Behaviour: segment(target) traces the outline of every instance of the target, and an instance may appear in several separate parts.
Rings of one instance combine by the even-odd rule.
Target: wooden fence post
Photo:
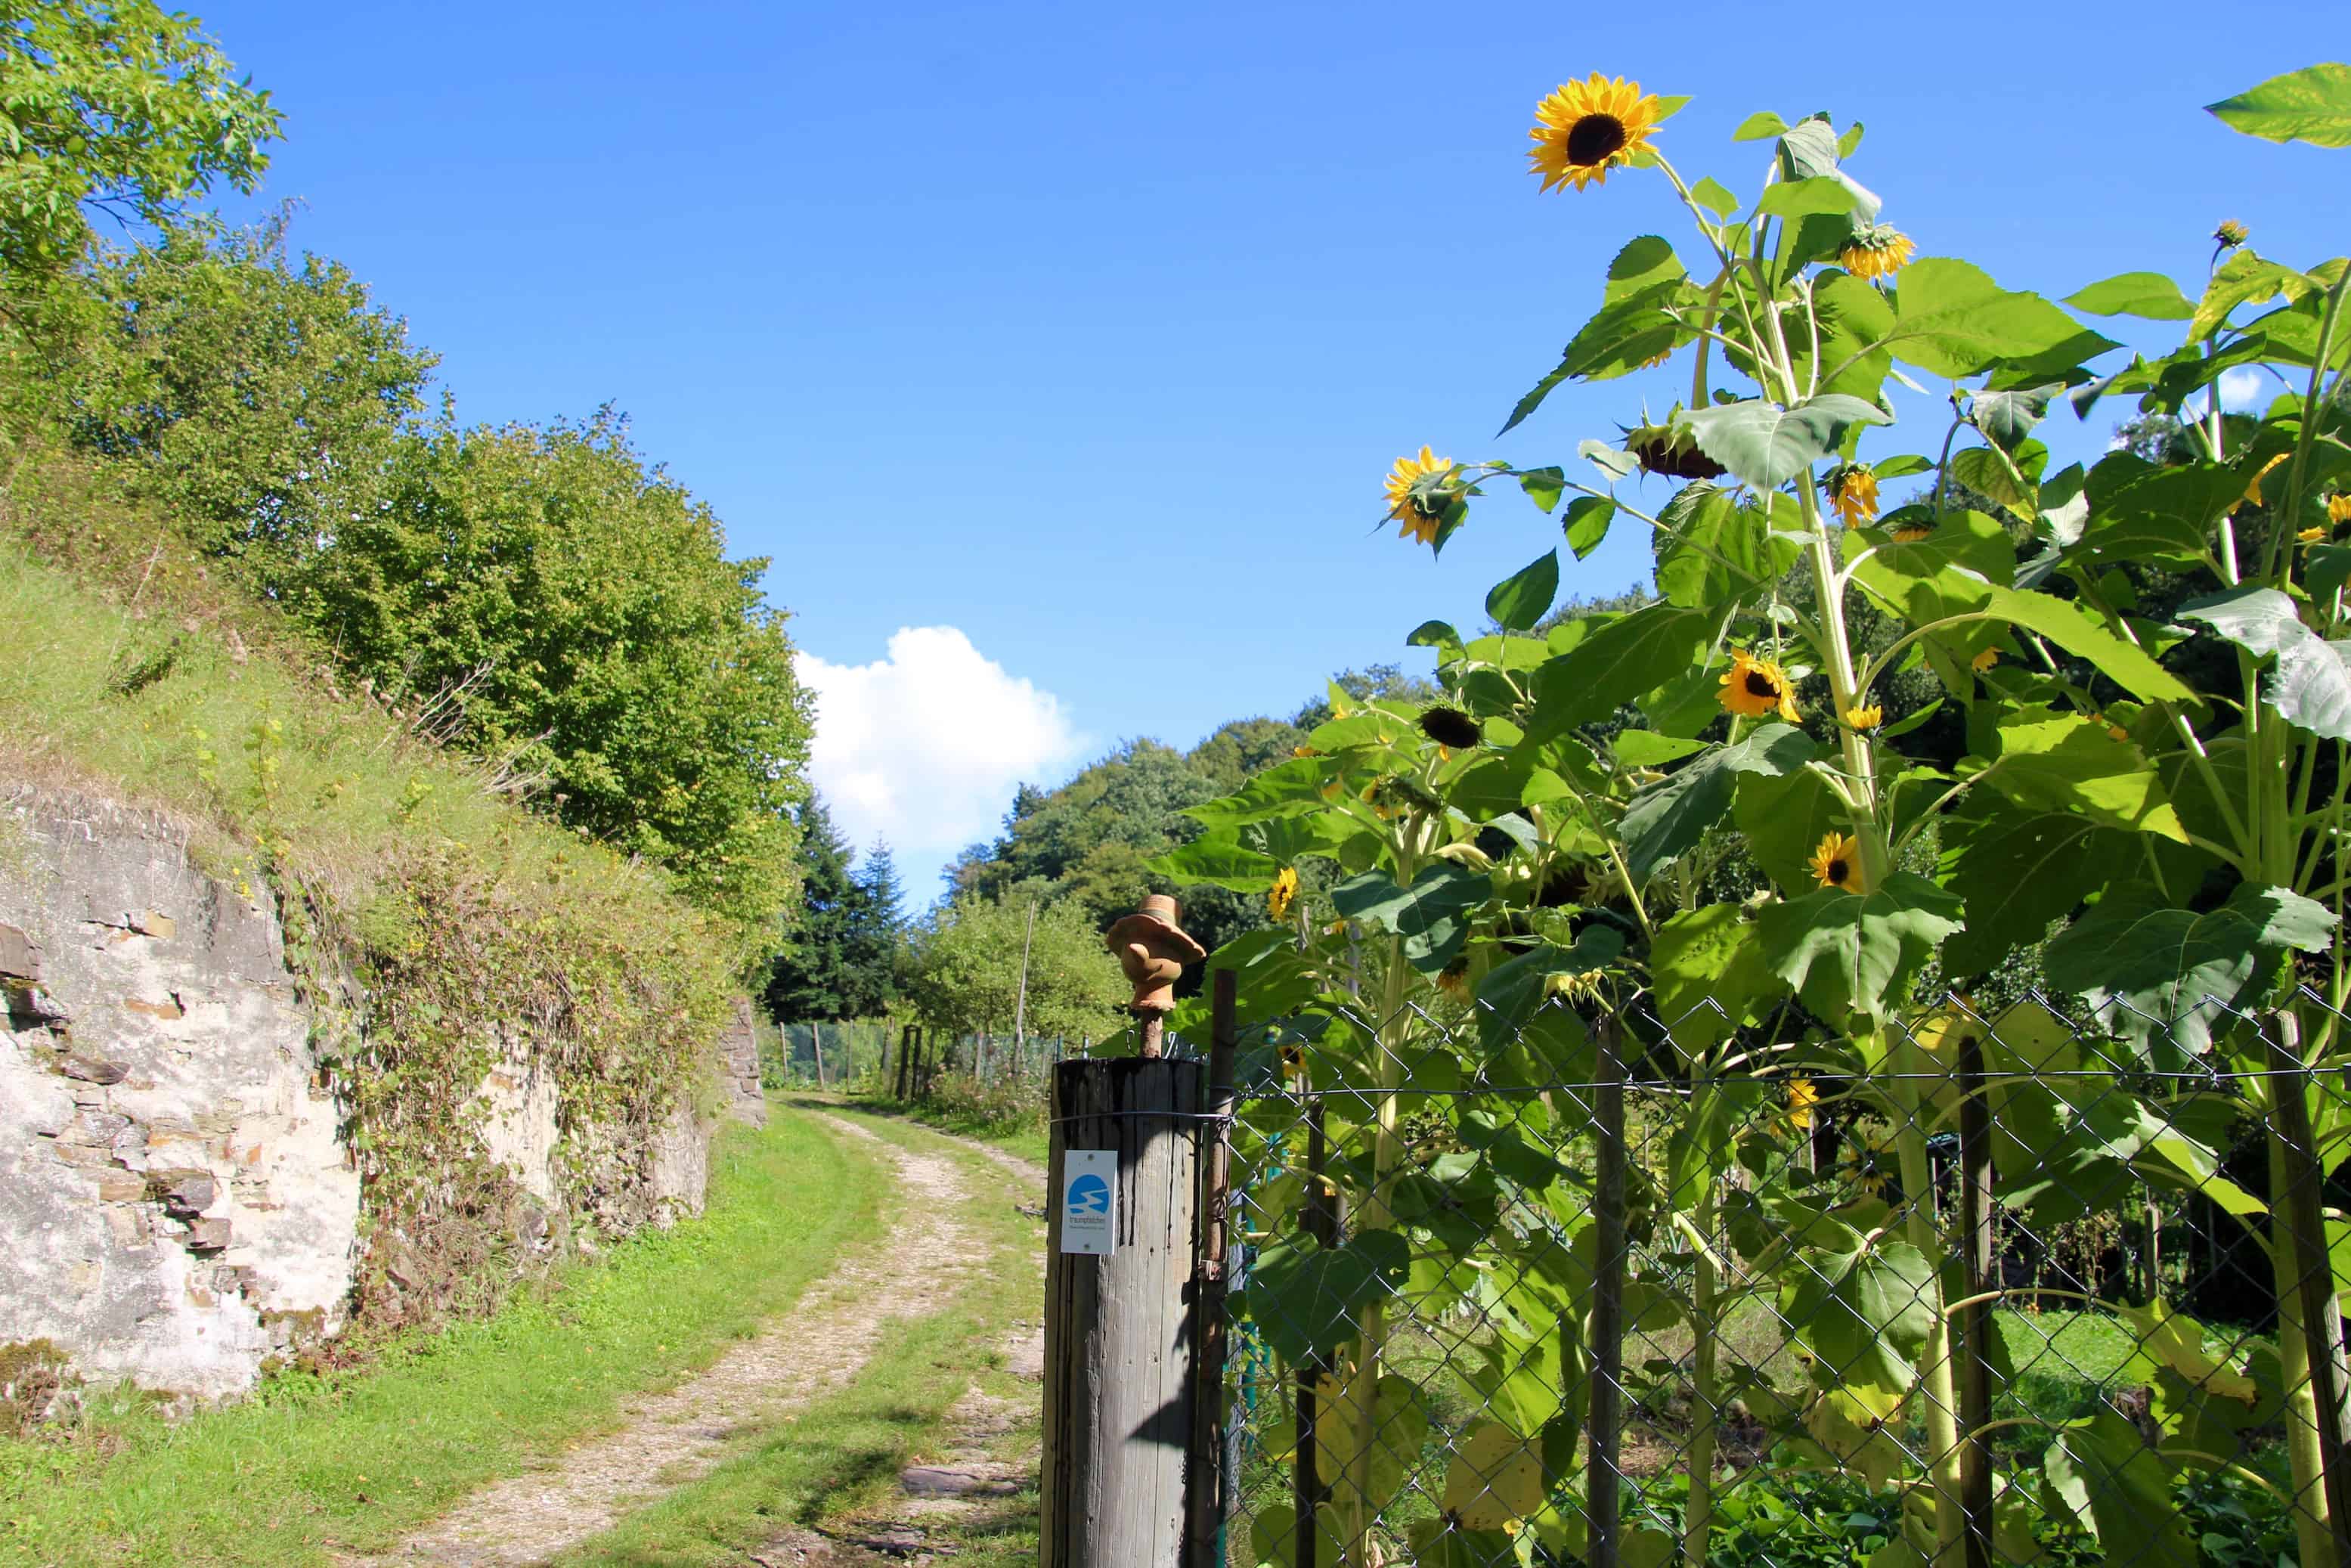
[[[827,1077],[822,1051],[820,1021],[812,1019],[810,1023],[811,1040],[818,1086],[820,1092],[827,1091]]]
[[[2321,1479],[2338,1563],[2351,1566],[2351,1368],[2346,1368],[2341,1314],[2323,1216],[2324,1176],[2306,1095],[2313,1076],[2302,1054],[2298,1019],[2291,1009],[2280,1009],[2264,1030],[2273,1080],[2273,1173],[2283,1176],[2283,1192],[2273,1191],[2273,1235],[2286,1247],[2294,1262],[2322,1460]]]
[[[1340,1564],[1320,1563],[1321,1532],[1319,1509],[1328,1494],[1327,1481],[1320,1475],[1319,1410],[1323,1358],[1309,1355],[1296,1368],[1294,1400],[1297,1412],[1293,1499],[1295,1517],[1294,1557],[1298,1568],[1340,1568]],[[1322,1102],[1311,1097],[1306,1109],[1306,1198],[1301,1220],[1303,1230],[1325,1249],[1337,1245],[1341,1224],[1335,1192],[1324,1180],[1327,1155]]]
[[[894,1084],[893,1098],[901,1103],[906,1099],[908,1092],[908,1070],[909,1055],[915,1034],[914,1025],[902,1025],[902,1030]]]
[[[1194,1278],[1201,1235],[1199,1158],[1205,1119],[1204,1073],[1197,1061],[1134,1059],[1062,1063],[1055,1071],[1051,1102],[1040,1559],[1042,1568],[1186,1568],[1186,1460],[1196,1422],[1195,1401],[1207,1396],[1196,1374],[1201,1322]],[[1067,1175],[1072,1152],[1115,1151],[1107,1230],[1115,1241],[1107,1256],[1063,1251],[1064,1242],[1084,1237],[1087,1210]]]
[[[1996,1330],[1993,1310],[1997,1213],[1993,1206],[1992,1116],[1985,1088],[1981,1040],[1972,1030],[1961,1038],[1956,1064],[1959,1094],[1959,1190],[1963,1306],[1958,1314],[1959,1461],[1961,1503],[1966,1521],[1965,1568],[1993,1568],[1993,1458],[1987,1439],[1975,1436],[1992,1420],[1991,1358]]]

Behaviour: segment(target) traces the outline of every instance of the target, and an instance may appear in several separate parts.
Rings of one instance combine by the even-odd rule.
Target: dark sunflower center
[[[1588,167],[1600,163],[1624,148],[1629,139],[1625,125],[1613,115],[1595,113],[1583,116],[1569,130],[1565,144],[1568,162],[1574,166]]]
[[[1759,670],[1750,670],[1745,680],[1745,689],[1751,695],[1758,697],[1777,697],[1778,686],[1770,675]]]
[[[1826,869],[1826,880],[1833,885],[1843,885],[1847,879],[1849,872],[1848,862],[1844,859],[1838,858],[1829,861]]]

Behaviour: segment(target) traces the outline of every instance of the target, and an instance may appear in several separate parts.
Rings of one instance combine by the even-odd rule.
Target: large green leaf
[[[1708,483],[1692,483],[1678,491],[1657,515],[1666,530],[1658,535],[1656,580],[1659,591],[1670,602],[1685,608],[1711,609],[1764,581],[1777,580],[1793,561],[1793,547],[1775,548],[1763,509],[1742,503],[1737,496]]]
[[[1409,887],[1400,886],[1385,870],[1372,870],[1332,887],[1331,900],[1341,914],[1402,937],[1404,956],[1414,967],[1430,974],[1443,970],[1458,955],[1467,935],[1467,914],[1491,898],[1491,879],[1448,860],[1423,868]]]
[[[2013,625],[2040,633],[2072,653],[2087,660],[2101,672],[2142,700],[2195,701],[2195,692],[2178,677],[2163,668],[2144,648],[2098,625],[2074,601],[1993,584],[1985,606]]]
[[[1827,832],[1846,827],[1851,812],[1819,773],[1806,768],[1780,777],[1750,773],[1740,779],[1733,808],[1734,821],[1747,840],[1750,853],[1782,891],[1792,896],[1811,892],[1817,884],[1807,865],[1809,856]]]
[[[1677,915],[1656,928],[1649,960],[1658,1017],[1683,1053],[1700,1057],[1748,1021],[1757,1002],[1781,990],[1765,960],[1749,912],[1739,903],[1716,903]]]
[[[1207,834],[1145,862],[1144,870],[1185,885],[1211,884],[1243,893],[1261,893],[1270,887],[1281,864],[1271,857],[1222,834]]]
[[[1816,364],[1824,379],[1817,389],[1823,393],[1842,393],[1877,402],[1893,358],[1881,341],[1894,326],[1894,314],[1884,295],[1874,286],[1842,271],[1825,274],[1812,292],[1811,300],[1818,339],[1816,356],[1811,332],[1794,333],[1789,346],[1799,382],[1809,384]]]
[[[1503,630],[1513,632],[1531,631],[1550,609],[1558,591],[1560,570],[1556,549],[1550,549],[1489,591],[1486,600],[1486,611]]]
[[[2179,1070],[2209,1048],[2216,1011],[2246,1008],[2258,1002],[2288,951],[2323,951],[2330,939],[2335,918],[2325,906],[2284,888],[2243,883],[2218,907],[2201,914],[2157,899],[2148,889],[2117,890],[2045,948],[2044,970],[2053,986],[2085,996],[2105,1027],[2137,1042],[2164,1070]]]
[[[1557,974],[1583,974],[1613,961],[1623,950],[1623,937],[1613,926],[1596,923],[1587,925],[1567,947],[1545,941],[1489,970],[1479,984],[1476,999],[1481,1042],[1489,1054],[1500,1051],[1532,1025],[1549,999],[1548,981]]]
[[[1403,1286],[1411,1268],[1409,1242],[1392,1230],[1364,1231],[1337,1248],[1326,1249],[1305,1237],[1283,1236],[1268,1242],[1259,1252],[1245,1293],[1249,1313],[1276,1354],[1291,1366],[1331,1354],[1358,1333],[1364,1309]]]
[[[2077,814],[2095,824],[2162,836],[2184,843],[2188,836],[2158,774],[2129,740],[2115,738],[2105,723],[2033,705],[2002,713],[1998,724],[2000,755],[1984,781],[2025,808]]]
[[[2133,272],[2116,276],[2088,286],[2065,298],[2064,303],[2082,311],[2100,316],[2126,315],[2155,320],[2189,319],[2195,309],[2171,277],[2155,272]]]
[[[2085,490],[2090,514],[2074,552],[2105,562],[2148,562],[2183,567],[2198,566],[2207,559],[2212,529],[2221,515],[2238,503],[2245,486],[2242,476],[2223,465],[2202,463],[2174,466],[2152,465],[2126,452],[2117,452],[2099,463],[2088,475]]]
[[[2180,617],[2209,623],[2223,639],[2262,658],[2275,657],[2275,668],[2262,684],[2262,703],[2288,721],[2325,738],[2351,741],[2351,669],[2345,662],[2351,644],[2328,643],[2303,623],[2293,601],[2276,589],[2246,586],[2191,601],[2179,610]]]
[[[1962,927],[1962,904],[1957,896],[1916,873],[1896,872],[1879,886],[1860,894],[1831,887],[1764,908],[1758,920],[1767,962],[1818,1009],[1853,1009],[1880,1017],[1899,999],[1897,992],[1942,940]]]
[[[1729,807],[1737,777],[1748,773],[1780,776],[1802,767],[1819,754],[1820,747],[1799,729],[1782,723],[1763,725],[1741,741],[1707,754],[1635,798],[1620,824],[1619,835],[1625,845],[1629,870],[1635,882],[1646,882],[1656,870],[1698,842],[1705,831]]]
[[[1886,423],[1890,416],[1870,402],[1842,393],[1827,393],[1785,410],[1761,398],[1687,412],[1684,416],[1702,452],[1740,478],[1762,490],[1771,490],[1809,471],[1812,465],[1836,450],[1844,432],[1857,423]]]
[[[2115,873],[2117,853],[2130,850],[2129,840],[2071,812],[2019,811],[1973,798],[1942,821],[1940,878],[1965,902],[1966,929],[1950,939],[1942,954],[1947,971],[1962,976],[1989,970],[2013,947],[2038,943],[2051,923],[2064,916]]]
[[[2202,1559],[2173,1501],[2170,1469],[2131,1420],[2103,1406],[2094,1416],[2069,1424],[2044,1454],[2043,1474],[2051,1488],[2098,1539],[2105,1561],[2144,1568],[2198,1568]]]
[[[2240,249],[2230,256],[2212,274],[2192,316],[2188,333],[2189,341],[2195,344],[2217,329],[2238,306],[2283,296],[2292,302],[2317,290],[2316,282],[2294,267],[2264,258],[2250,249]]]
[[[2317,64],[2271,78],[2244,92],[2207,107],[2208,110],[2241,133],[2276,141],[2302,141],[2330,148],[2351,147],[2351,66],[2333,62]]]
[[[1203,822],[1213,831],[1320,807],[1322,803],[1321,790],[1327,776],[1326,764],[1315,757],[1286,761],[1252,777],[1234,794],[1185,809],[1185,814]]]
[[[1883,1239],[1850,1251],[1800,1249],[1781,1293],[1780,1312],[1796,1341],[1818,1361],[1820,1373],[1880,1420],[1889,1419],[1915,1385],[1917,1358],[1936,1324],[1941,1300],[1934,1264],[1908,1243]]]
[[[1710,639],[1714,618],[1705,612],[1658,602],[1603,624],[1563,653],[1543,664],[1535,679],[1536,706],[1530,733],[1547,737],[1612,715],[1617,706],[1656,686],[1661,674],[1687,667],[1697,660]]]
[[[1896,295],[1896,323],[1886,340],[1895,358],[1937,374],[1958,377],[1975,374],[2008,361],[2051,369],[2082,361],[2117,345],[2084,328],[2053,304],[2032,293],[2004,290],[1985,273],[1963,260],[1921,256],[1901,271]]]

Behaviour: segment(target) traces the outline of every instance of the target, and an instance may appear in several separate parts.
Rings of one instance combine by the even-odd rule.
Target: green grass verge
[[[99,1398],[78,1431],[0,1443],[0,1563],[112,1563],[281,1565],[325,1563],[329,1548],[379,1549],[475,1490],[580,1437],[611,1427],[624,1396],[672,1385],[705,1365],[827,1272],[845,1243],[873,1233],[885,1218],[886,1169],[871,1152],[824,1128],[820,1116],[781,1107],[767,1130],[730,1129],[717,1145],[706,1214],[664,1232],[643,1232],[596,1260],[559,1270],[551,1293],[514,1301],[487,1319],[394,1343],[381,1360],[357,1373],[274,1377],[255,1400],[167,1424],[133,1397]]]
[[[1028,1418],[998,1444],[1006,1458],[1034,1448],[1038,1432],[1038,1385],[1006,1372],[1003,1347],[1016,1320],[1034,1322],[1042,1304],[1036,1267],[1044,1231],[1012,1207],[1035,1197],[996,1165],[895,1116],[846,1108],[840,1112],[897,1145],[951,1154],[966,1169],[967,1195],[959,1216],[978,1244],[976,1264],[929,1316],[887,1326],[868,1364],[848,1387],[766,1428],[737,1437],[733,1453],[712,1473],[632,1514],[616,1528],[556,1560],[566,1568],[741,1568],[752,1552],[795,1526],[842,1526],[860,1517],[892,1518],[898,1474],[904,1466],[941,1457],[947,1413],[968,1387],[1022,1401]],[[951,1553],[958,1568],[1006,1568],[1034,1563],[1038,1548],[1036,1495],[987,1500],[959,1525],[933,1521],[932,1551]]]
[[[1048,1163],[1050,1138],[1039,1117],[1012,1123],[992,1119],[958,1105],[914,1100],[903,1101],[885,1096],[854,1096],[847,1103],[883,1115],[908,1118],[955,1136],[996,1145],[1043,1166]]]

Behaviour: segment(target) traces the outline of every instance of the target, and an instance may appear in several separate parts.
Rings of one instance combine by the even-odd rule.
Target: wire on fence
[[[1226,1561],[1300,1568],[1868,1563],[1869,1568],[2024,1564],[2337,1563],[2345,1556],[2341,1289],[2351,1265],[2340,1166],[2351,1134],[2351,1097],[2341,1077],[2307,1069],[2342,1022],[2312,995],[2275,1016],[2206,1008],[2192,1040],[2146,1019],[2111,1032],[2039,996],[1988,1018],[1954,995],[1917,1022],[1849,1040],[1767,1040],[1713,1012],[1606,1019],[1555,998],[1526,1017],[1334,1014],[1242,1030],[1230,1150],[1233,1228],[1227,1403],[1238,1467]]]

